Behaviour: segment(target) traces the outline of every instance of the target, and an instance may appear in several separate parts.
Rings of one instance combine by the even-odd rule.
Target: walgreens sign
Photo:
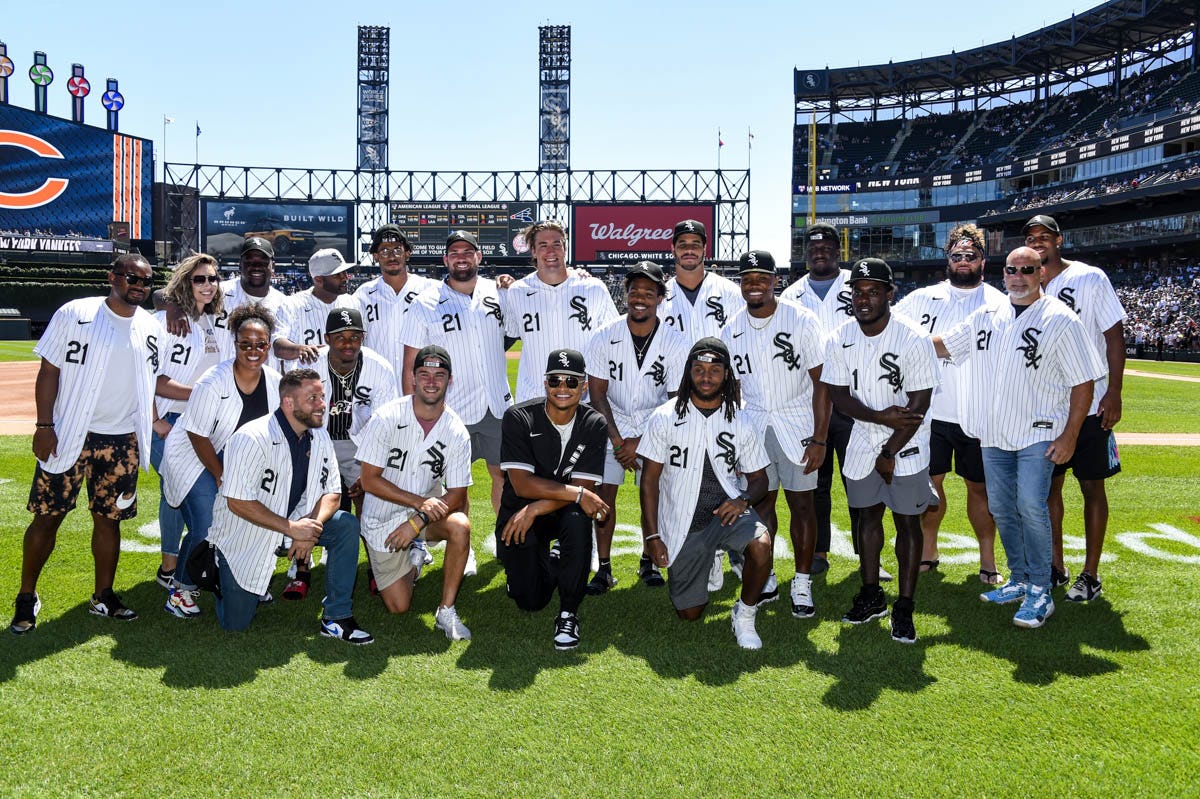
[[[677,222],[687,219],[697,220],[705,226],[707,233],[706,258],[714,255],[717,232],[715,228],[715,206],[711,204],[638,204],[584,205],[576,204],[573,208],[573,223],[571,227],[573,263],[631,263],[646,259],[661,261],[671,258],[673,230]]]

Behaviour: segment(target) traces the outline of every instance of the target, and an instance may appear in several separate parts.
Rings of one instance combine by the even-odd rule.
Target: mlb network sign
[[[671,256],[674,227],[678,222],[689,219],[701,222],[707,230],[705,256],[711,258],[715,251],[716,234],[715,223],[715,206],[711,204],[608,204],[584,205],[578,204],[573,207],[572,241],[572,261],[576,263],[633,263],[640,260],[666,261]]]

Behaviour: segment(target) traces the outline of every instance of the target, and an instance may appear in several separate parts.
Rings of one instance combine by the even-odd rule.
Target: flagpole
[[[199,164],[198,150],[198,146],[200,133],[200,129],[197,121],[196,120],[195,131],[196,129],[195,140],[195,164]]]
[[[721,150],[723,146],[723,142],[721,136],[721,131],[718,127],[718,150],[717,167],[717,171],[720,172],[721,168]]]
[[[162,179],[165,184],[167,180],[167,117],[164,113],[163,120],[163,131],[162,154]]]

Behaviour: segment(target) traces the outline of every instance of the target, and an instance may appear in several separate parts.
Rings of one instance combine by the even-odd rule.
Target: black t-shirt
[[[545,413],[546,400],[543,396],[509,407],[502,418],[501,465],[506,473],[497,524],[501,528],[515,512],[532,502],[517,495],[507,474],[513,468],[522,469],[538,477],[566,484],[574,478],[582,478],[600,483],[603,475],[607,437],[607,424],[602,415],[582,402],[577,408],[573,426],[564,451],[558,431]]]
[[[265,373],[260,373],[260,377],[257,385],[249,394],[242,392],[240,388],[236,388],[242,400],[242,408],[237,425],[238,429],[249,421],[265,416],[269,413],[267,390],[267,378]]]

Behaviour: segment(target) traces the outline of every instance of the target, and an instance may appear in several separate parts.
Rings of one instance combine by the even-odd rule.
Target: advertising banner
[[[715,204],[575,204],[573,208],[573,223],[571,227],[572,263],[633,263],[640,260],[664,261],[671,258],[673,233],[675,224],[688,218],[702,223],[707,231],[706,258],[714,257],[717,236]]]
[[[258,235],[273,243],[276,260],[305,260],[317,249],[334,248],[340,251],[345,259],[352,262],[357,261],[357,254],[350,245],[356,240],[354,203],[319,203],[231,200],[216,198],[201,198],[202,238],[204,252],[219,258],[238,258],[245,238]]]
[[[151,237],[153,161],[151,141],[0,104],[0,231],[23,234],[74,235],[106,239],[110,222],[127,223],[133,240]]]

